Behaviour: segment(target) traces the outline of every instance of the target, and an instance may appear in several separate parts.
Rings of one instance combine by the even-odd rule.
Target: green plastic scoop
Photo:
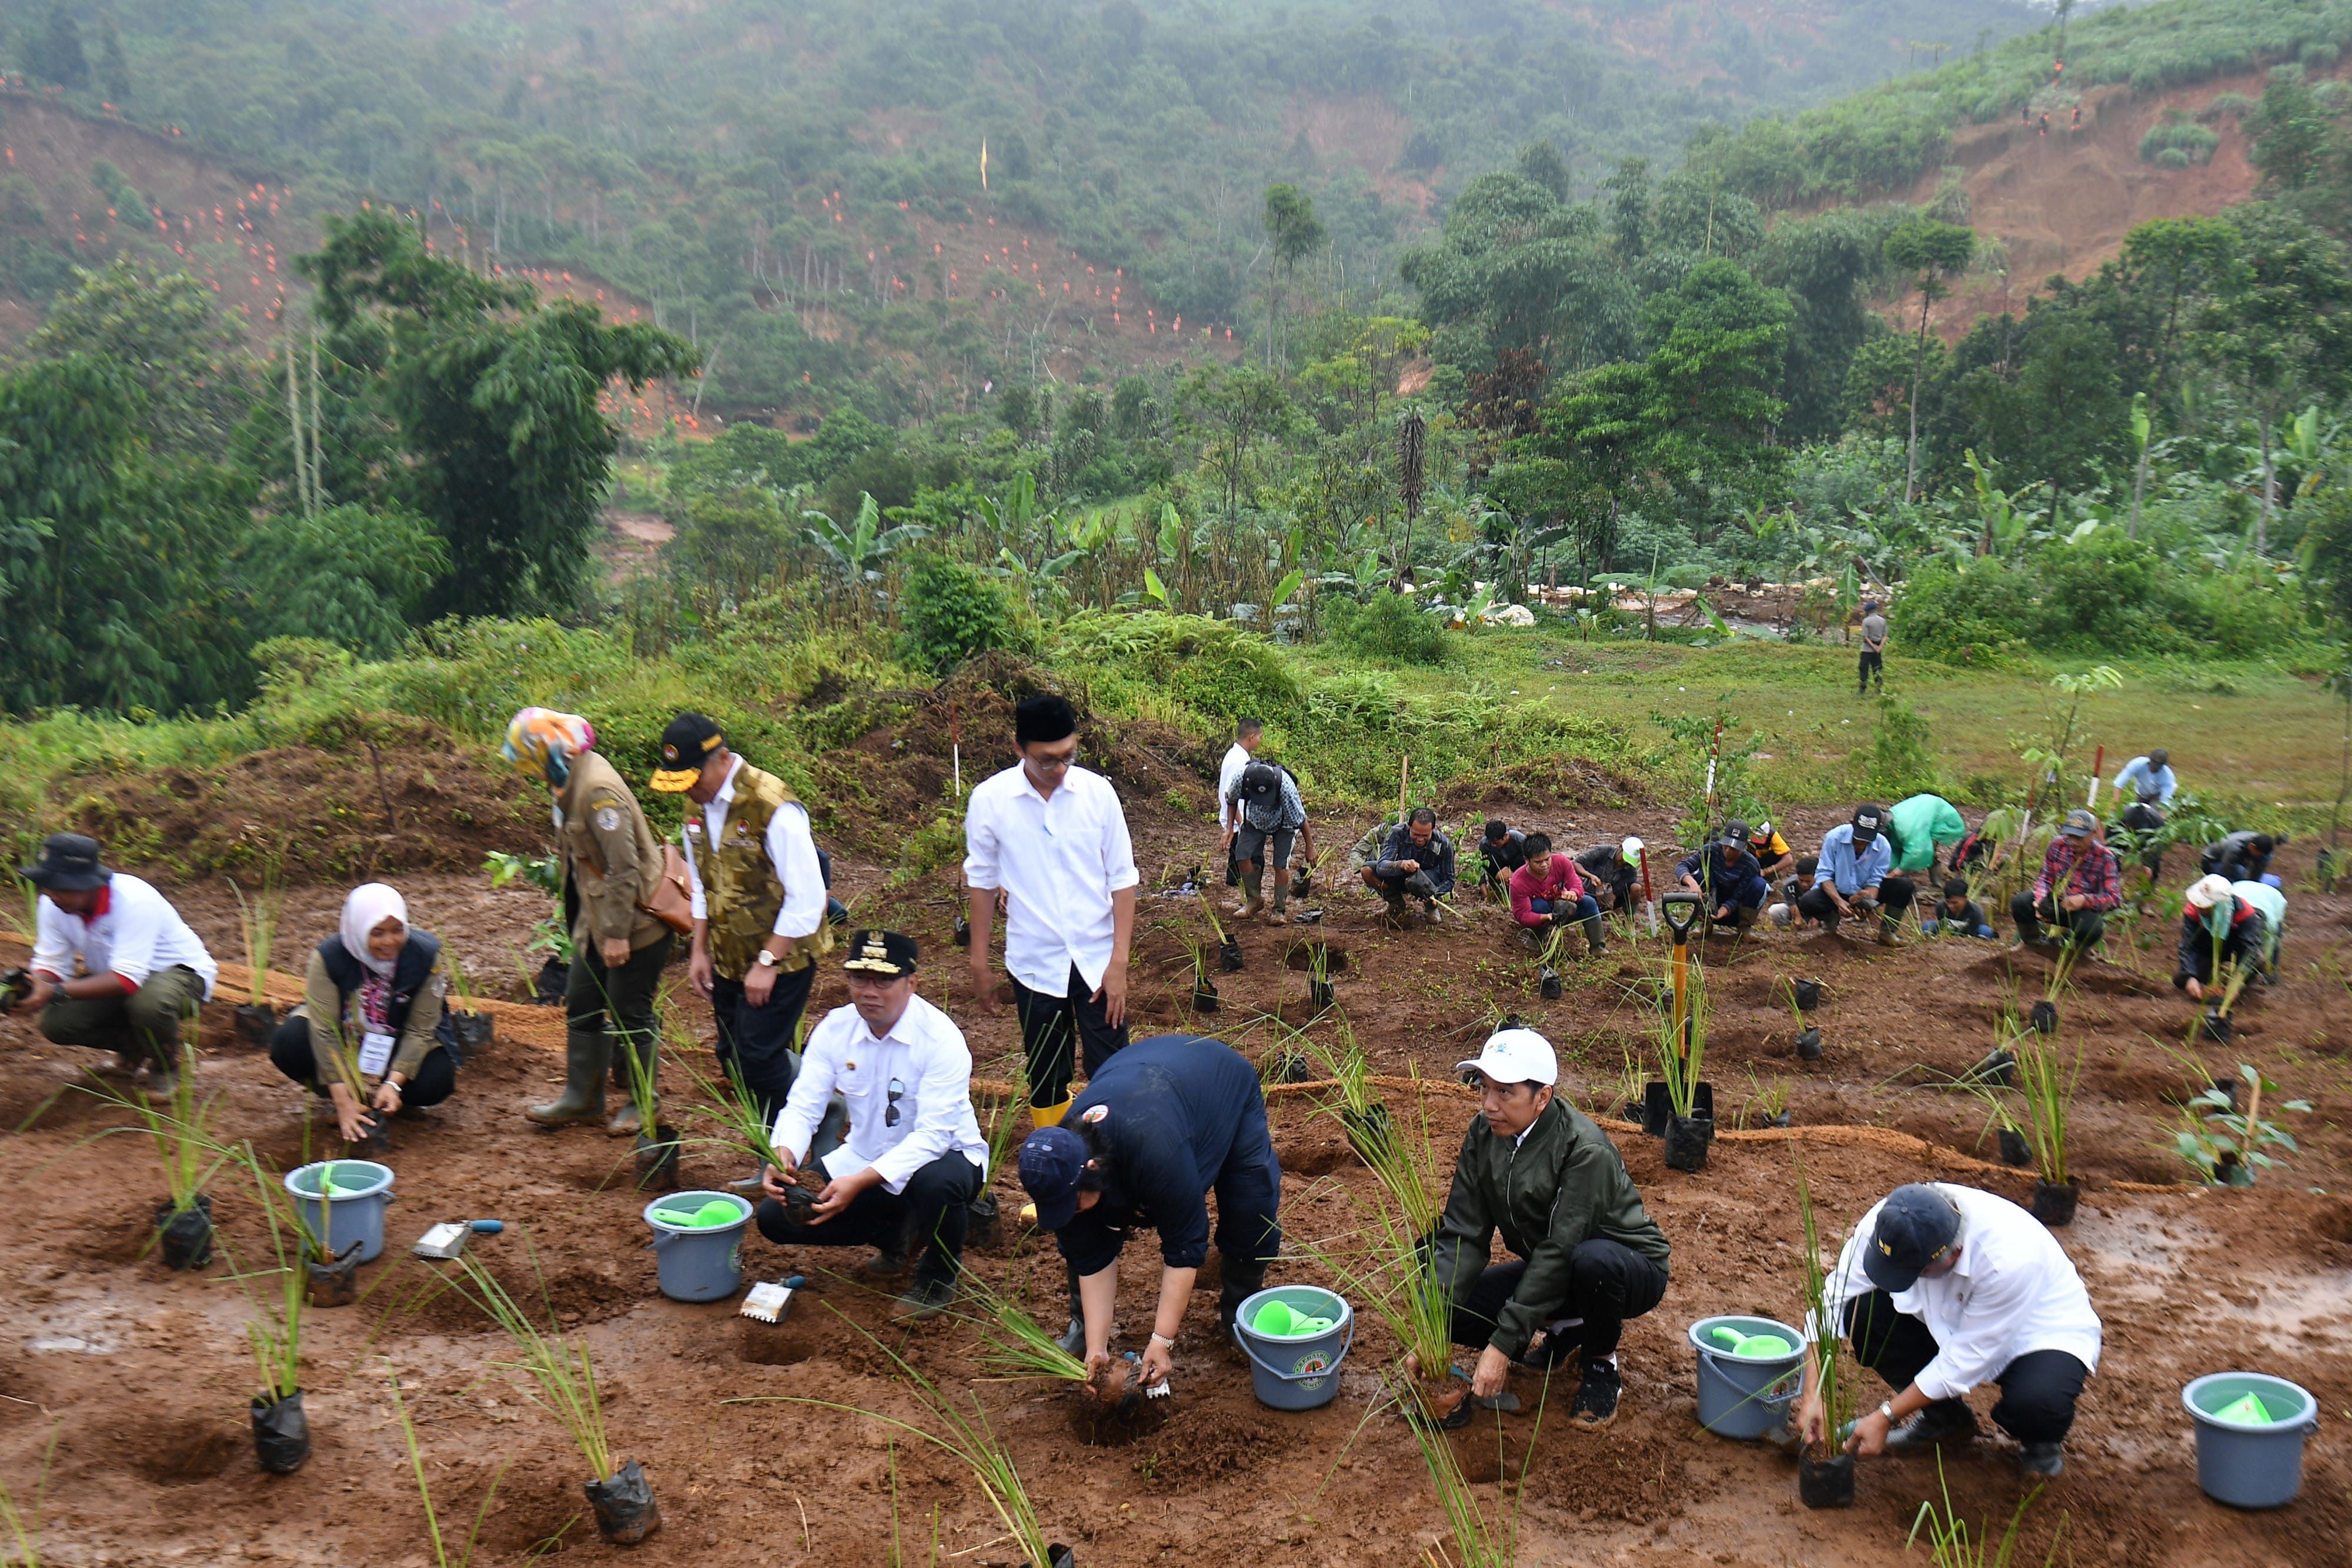
[[[1711,1332],[1713,1337],[1735,1356],[1754,1359],[1767,1359],[1789,1356],[1795,1354],[1795,1348],[1784,1338],[1776,1334],[1744,1335],[1728,1325],[1717,1325]]]
[[[1261,1308],[1252,1326],[1256,1333],[1271,1337],[1289,1338],[1303,1337],[1329,1333],[1334,1326],[1334,1320],[1327,1317],[1310,1316],[1295,1311],[1286,1303],[1276,1300]]]
[[[681,1228],[704,1228],[734,1223],[742,1217],[742,1210],[734,1203],[715,1197],[691,1211],[677,1209],[656,1209],[653,1217],[656,1221]]]
[[[362,1187],[343,1186],[335,1180],[333,1166],[330,1163],[321,1173],[320,1183],[321,1195],[328,1197],[351,1197],[360,1196],[367,1189]]]
[[[2267,1426],[2273,1424],[2274,1419],[2266,1407],[2255,1394],[2249,1392],[2224,1408],[2214,1413],[2216,1419],[2247,1425]]]

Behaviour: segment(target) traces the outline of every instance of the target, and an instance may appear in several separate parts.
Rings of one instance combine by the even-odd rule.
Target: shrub
[[[2025,585],[2000,560],[1981,558],[1957,568],[1939,560],[1923,567],[1897,594],[1893,603],[1891,631],[1905,652],[1962,665],[1981,667],[1998,664],[2017,652],[2032,634],[2031,602]]]
[[[2143,161],[2168,167],[2181,167],[2209,162],[2220,145],[2220,134],[2209,127],[2182,118],[2164,121],[2151,127],[2142,139],[2139,152]],[[2179,153],[2178,159],[2168,157],[2167,153]]]
[[[903,592],[902,616],[909,660],[935,672],[944,672],[974,653],[992,649],[1023,647],[1025,643],[1012,607],[1002,589],[971,566],[929,553],[919,557],[908,574]]]
[[[1878,700],[1879,718],[1869,750],[1853,753],[1856,793],[1874,799],[1897,800],[1942,787],[1941,776],[1929,748],[1930,727],[1914,709],[1899,699],[1883,696]]]
[[[2178,147],[2166,147],[2160,151],[2149,161],[2157,166],[2171,170],[2186,169],[2192,166],[2192,160],[2187,152]]]
[[[1332,601],[1325,614],[1329,642],[1360,656],[1405,664],[1432,664],[1444,661],[1447,642],[1441,627],[1409,599],[1391,591],[1383,591],[1360,605],[1342,599]]]
[[[2197,120],[2210,123],[2224,118],[2241,118],[2254,109],[2254,100],[2236,91],[2224,91],[2217,95],[2197,112]]]

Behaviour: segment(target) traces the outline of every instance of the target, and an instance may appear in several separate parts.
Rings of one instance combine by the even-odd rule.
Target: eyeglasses
[[[1079,753],[1074,748],[1068,755],[1041,757],[1030,756],[1025,758],[1029,766],[1042,772],[1055,772],[1064,771],[1076,765]]]
[[[907,1089],[902,1080],[893,1077],[887,1085],[885,1121],[886,1127],[897,1127],[900,1119],[899,1100],[906,1094]]]

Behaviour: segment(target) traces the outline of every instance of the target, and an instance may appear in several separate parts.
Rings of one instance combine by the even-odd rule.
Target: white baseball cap
[[[2185,898],[2189,905],[2200,909],[2210,909],[2232,896],[2231,885],[2228,879],[2218,874],[2208,874],[2200,878],[2186,890]]]
[[[1521,1028],[1500,1030],[1488,1038],[1477,1058],[1458,1062],[1456,1070],[1466,1072],[1475,1070],[1495,1083],[1530,1082],[1549,1087],[1557,1085],[1558,1069],[1555,1050],[1544,1037],[1531,1030]]]

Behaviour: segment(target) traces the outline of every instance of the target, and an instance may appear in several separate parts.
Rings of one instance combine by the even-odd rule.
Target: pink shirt
[[[1585,888],[1570,856],[1555,851],[1548,857],[1549,874],[1538,880],[1530,862],[1513,871],[1507,887],[1514,918],[1523,927],[1540,925],[1548,916],[1533,911],[1532,901],[1538,898],[1551,900],[1556,906],[1563,902],[1572,906],[1585,895]]]

